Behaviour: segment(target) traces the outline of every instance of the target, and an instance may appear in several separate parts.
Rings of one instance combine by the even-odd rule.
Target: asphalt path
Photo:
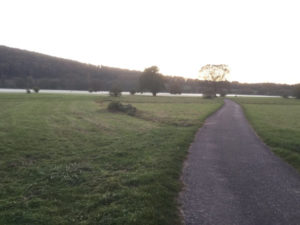
[[[240,106],[232,101],[226,99],[224,106],[217,112],[206,120],[205,124],[199,130],[189,150],[189,154],[184,166],[182,177],[184,188],[179,198],[183,219],[186,225],[300,225],[300,175],[296,170],[273,154],[269,148],[261,141],[247,121]]]

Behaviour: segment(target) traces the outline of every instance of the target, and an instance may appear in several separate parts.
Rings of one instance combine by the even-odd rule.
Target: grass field
[[[276,154],[284,159],[300,171],[300,100],[294,99],[272,98],[231,98],[242,105],[249,120],[258,134],[262,139]]]
[[[138,110],[137,116],[133,117],[120,113],[110,113],[105,109],[111,98],[91,95],[19,94],[0,94],[0,225],[58,225],[75,224],[132,225],[147,225],[180,224],[176,199],[181,186],[179,179],[183,160],[196,131],[206,117],[222,105],[222,99],[206,100],[199,98],[127,96],[117,99],[133,104]]]

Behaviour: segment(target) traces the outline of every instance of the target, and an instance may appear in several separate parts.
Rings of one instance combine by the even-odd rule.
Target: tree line
[[[157,67],[150,67],[145,69],[145,71],[139,71],[87,64],[71,60],[59,58],[42,54],[8,47],[4,46],[0,46],[0,88],[22,88],[26,89],[31,88],[65,90],[79,90],[102,91],[108,91],[116,87],[123,91],[129,91],[133,92],[150,90],[143,84],[149,84],[149,77],[151,77],[151,71],[160,76],[161,80],[157,86],[158,90],[155,94],[158,92],[169,92],[173,94],[188,93],[209,93],[213,89],[221,90],[219,94],[224,95],[228,93],[238,94],[274,95],[287,96],[292,95],[295,87],[291,85],[268,83],[251,84],[235,82],[229,82],[225,80],[197,79],[187,79],[177,76],[164,76],[160,74]],[[150,72],[147,78],[142,78],[144,74]]]

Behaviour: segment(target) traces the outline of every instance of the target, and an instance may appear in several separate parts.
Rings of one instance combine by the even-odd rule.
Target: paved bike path
[[[206,120],[205,124],[198,132],[189,150],[189,154],[184,167],[182,177],[184,188],[179,198],[184,221],[186,225],[300,225],[300,176],[298,172],[273,154],[267,146],[258,138],[246,119],[240,106],[231,100],[225,100],[224,106],[217,112]]]

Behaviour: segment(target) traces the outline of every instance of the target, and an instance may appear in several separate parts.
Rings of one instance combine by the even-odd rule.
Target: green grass
[[[300,171],[300,101],[296,99],[270,98],[232,98],[242,105],[245,111],[247,117],[260,137],[277,155],[281,157]]]
[[[179,179],[183,160],[196,131],[201,125],[205,118],[222,105],[222,99],[208,100],[197,98],[173,97],[156,97],[130,96],[118,98],[123,103],[133,104],[138,110],[137,116],[133,117],[120,113],[110,113],[105,109],[111,98],[91,95],[19,94],[0,94],[0,225],[7,225],[48,225],[84,224],[125,225],[146,225],[181,224],[176,199],[181,187]]]

